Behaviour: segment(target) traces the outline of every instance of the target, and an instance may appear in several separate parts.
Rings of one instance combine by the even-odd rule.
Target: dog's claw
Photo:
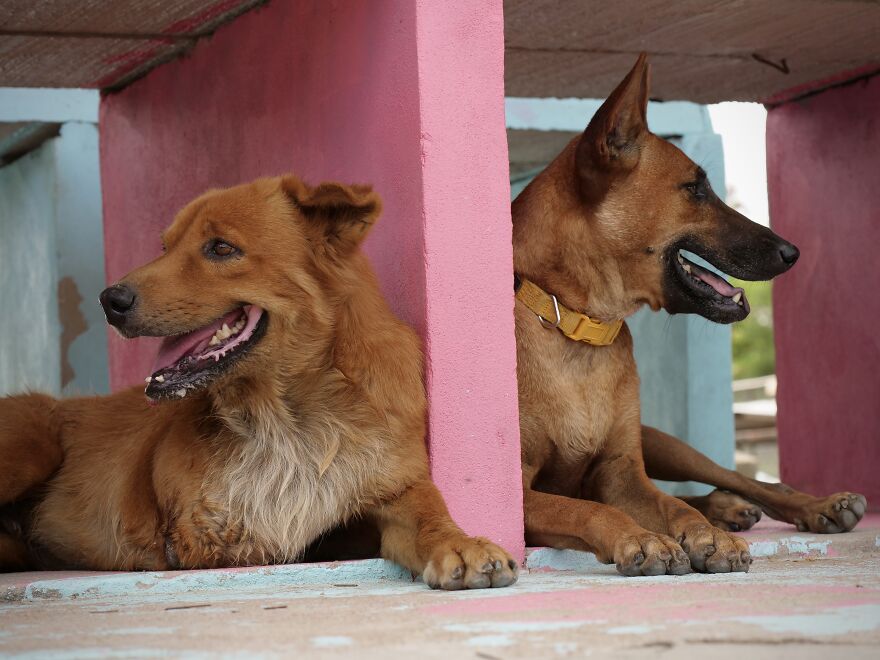
[[[438,588],[446,590],[473,589],[508,586],[516,581],[518,574],[518,565],[504,550],[486,539],[463,537],[449,541],[436,550],[424,570],[422,576],[425,583],[432,588]]]
[[[663,574],[678,575],[691,572],[690,560],[682,549],[672,538],[662,535],[645,532],[646,533],[620,538],[615,545],[614,559],[618,572],[627,577],[663,575]]]
[[[711,573],[748,572],[751,562],[751,556],[748,550],[748,545],[741,539],[715,527],[707,523],[693,523],[685,529],[682,547],[688,553],[694,570]]]

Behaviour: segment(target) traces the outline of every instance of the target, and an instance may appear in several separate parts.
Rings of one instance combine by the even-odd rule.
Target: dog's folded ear
[[[380,214],[382,206],[380,196],[368,185],[348,185],[332,182],[325,182],[313,187],[309,186],[293,175],[288,175],[281,178],[281,188],[322,240],[342,251],[353,249],[361,243]]]
[[[585,172],[592,169],[632,169],[638,162],[642,137],[648,132],[647,121],[647,111],[649,88],[649,67],[646,54],[642,53],[629,73],[602,105],[590,122],[584,133],[578,146],[577,155],[578,168]]]

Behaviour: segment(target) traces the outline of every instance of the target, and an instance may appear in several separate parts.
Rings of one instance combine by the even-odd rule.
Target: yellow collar
[[[558,328],[564,335],[573,340],[580,341],[596,346],[606,346],[612,344],[619,332],[624,320],[617,320],[607,323],[593,319],[584,314],[570,310],[557,300],[555,296],[547,293],[537,285],[525,279],[517,279],[516,297],[537,315],[543,326],[550,328]]]

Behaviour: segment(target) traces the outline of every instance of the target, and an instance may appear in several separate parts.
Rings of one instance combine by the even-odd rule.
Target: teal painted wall
[[[0,170],[0,240],[3,246],[0,255],[0,304],[3,332],[0,342],[0,394],[14,393],[30,388],[60,393],[60,354],[57,294],[56,242],[55,225],[56,199],[53,193],[56,184],[53,147],[47,144]]]
[[[0,395],[32,389],[58,394],[84,394],[108,392],[106,328],[97,297],[104,285],[104,269],[97,126],[90,122],[71,122],[61,125],[60,135],[0,170],[0,238],[4,247],[0,259],[0,302],[4,331],[0,341]]]

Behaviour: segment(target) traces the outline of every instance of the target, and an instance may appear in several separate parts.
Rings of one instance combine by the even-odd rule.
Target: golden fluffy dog
[[[426,407],[419,342],[411,330],[391,314],[359,245],[380,213],[380,198],[368,187],[327,183],[311,188],[291,175],[204,194],[184,208],[164,235],[165,254],[129,274],[100,295],[108,320],[124,337],[164,337],[145,395],[139,388],[104,397],[57,400],[36,393],[0,399],[0,567],[8,571],[28,567],[73,567],[111,570],[200,568],[296,561],[319,535],[352,519],[373,524],[381,537],[381,555],[422,574],[427,585],[447,589],[497,587],[515,582],[518,566],[505,551],[485,539],[468,537],[455,525],[429,475],[425,443]]]

